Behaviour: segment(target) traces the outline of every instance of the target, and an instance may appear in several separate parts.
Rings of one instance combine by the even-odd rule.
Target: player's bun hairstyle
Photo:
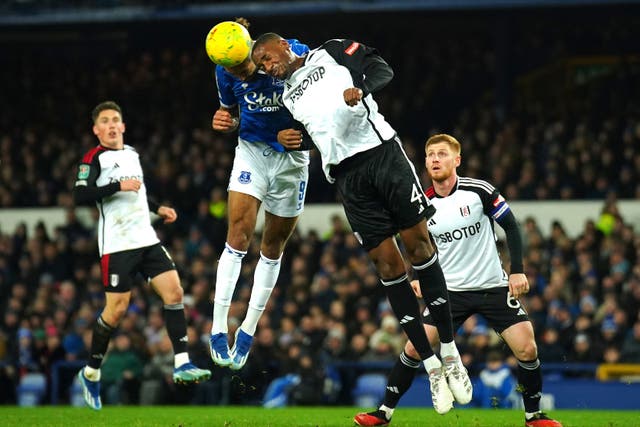
[[[242,17],[239,17],[235,19],[235,22],[243,26],[248,30],[251,24],[249,22],[246,18]]]
[[[110,100],[102,102],[95,107],[92,112],[92,120],[95,124],[100,113],[105,110],[113,110],[117,111],[122,118],[122,110],[120,106],[115,102]]]
[[[426,142],[425,147],[425,152],[429,146],[438,143],[447,143],[451,149],[459,155],[461,154],[461,145],[456,138],[450,135],[446,134],[437,134],[430,137]]]

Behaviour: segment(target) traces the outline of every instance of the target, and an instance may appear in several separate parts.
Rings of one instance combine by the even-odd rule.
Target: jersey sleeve
[[[116,182],[103,186],[97,186],[96,182],[100,172],[100,165],[98,161],[98,156],[96,155],[89,160],[85,158],[78,166],[77,171],[77,176],[73,191],[74,202],[78,205],[87,204],[98,201],[105,197],[110,196],[120,190],[120,183]]]
[[[216,83],[218,91],[218,96],[221,107],[228,108],[234,108],[237,104],[237,100],[233,91],[233,81],[230,75],[226,72],[222,66],[217,65],[215,73],[216,73]]]
[[[477,185],[480,189],[477,193],[481,199],[484,211],[485,214],[494,220],[499,222],[510,210],[510,207],[504,198],[497,189],[487,182],[486,181],[476,180],[478,184]]]
[[[496,221],[505,231],[508,248],[511,262],[510,273],[523,273],[523,258],[522,241],[516,220],[507,202],[497,189],[486,182],[482,181],[482,189],[479,193],[483,204],[485,214]]]
[[[391,68],[375,49],[355,41],[347,39],[335,39],[327,42],[322,46],[336,61],[337,63],[346,67],[350,72],[355,86],[363,90],[364,96],[377,91],[381,89],[390,82],[394,74]]]
[[[149,197],[147,197],[147,202],[150,212],[155,213],[157,213],[160,206],[160,204],[156,202],[156,201]]]
[[[296,39],[287,39],[287,43],[288,42],[293,53],[294,53],[299,56],[301,56],[306,55],[309,51],[310,50],[308,46],[307,45],[302,43]]]

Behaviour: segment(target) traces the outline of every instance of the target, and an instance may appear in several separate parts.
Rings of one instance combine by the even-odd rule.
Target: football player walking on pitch
[[[78,374],[85,401],[91,409],[100,410],[102,406],[100,395],[100,367],[111,337],[128,309],[131,295],[131,286],[136,274],[141,273],[148,279],[151,286],[163,301],[165,323],[174,351],[174,365],[173,380],[177,383],[195,383],[209,379],[212,372],[198,368],[191,363],[187,351],[187,335],[183,299],[183,291],[175,265],[166,249],[162,246],[150,221],[150,212],[156,213],[168,224],[178,219],[175,210],[148,200],[138,153],[130,146],[124,144],[125,127],[120,106],[111,100],[96,105],[92,113],[93,131],[100,144],[87,152],[79,165],[73,195],[76,203],[96,203],[99,210],[98,238],[101,270],[105,294],[105,307],[93,326],[89,362]]]

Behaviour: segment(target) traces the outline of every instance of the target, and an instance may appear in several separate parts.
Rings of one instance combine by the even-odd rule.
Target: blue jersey
[[[284,82],[259,71],[247,81],[243,81],[234,77],[218,64],[216,68],[216,76],[219,100],[222,107],[229,108],[239,105],[241,119],[238,132],[239,137],[251,143],[262,142],[267,144],[280,153],[286,150],[277,141],[277,135],[280,130],[292,128],[293,118],[284,105],[282,97]],[[287,40],[293,52],[298,55],[303,55],[309,52],[308,46],[294,39]]]

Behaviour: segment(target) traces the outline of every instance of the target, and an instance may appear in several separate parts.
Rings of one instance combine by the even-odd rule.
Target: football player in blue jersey
[[[303,145],[303,131],[294,128],[295,122],[282,102],[283,82],[258,70],[248,55],[243,62],[233,67],[216,66],[216,78],[220,107],[213,116],[212,126],[215,131],[226,133],[238,130],[238,142],[228,188],[228,231],[224,250],[220,257],[217,270],[210,346],[212,359],[216,364],[238,370],[245,364],[258,323],[278,278],[283,250],[303,210],[308,180],[309,152],[303,148],[310,144],[307,134]],[[265,215],[259,262],[255,270],[252,290],[246,316],[236,333],[233,348],[228,347],[228,315],[233,294],[240,274],[242,260],[248,250],[256,225],[258,210],[264,204]],[[290,48],[300,55],[305,55],[310,49],[296,40],[289,40]],[[248,27],[248,22],[240,17],[237,21]]]

